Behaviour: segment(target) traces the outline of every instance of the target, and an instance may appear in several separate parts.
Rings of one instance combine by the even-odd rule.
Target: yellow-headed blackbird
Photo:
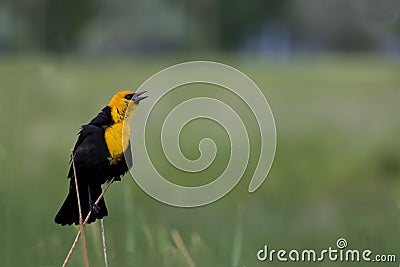
[[[129,136],[130,132],[129,120],[132,116],[140,101],[146,97],[141,96],[144,92],[121,91],[115,94],[107,106],[103,108],[99,114],[87,124],[82,126],[78,139],[73,150],[76,175],[78,183],[82,215],[83,220],[92,209],[88,224],[97,220],[109,215],[103,197],[97,206],[93,204],[102,192],[101,184],[114,178],[120,182],[120,176],[126,173],[132,165],[132,161],[130,150]],[[61,207],[54,220],[58,224],[64,225],[79,224],[79,216],[73,168],[71,164],[67,177],[70,178],[69,194]],[[124,154],[125,150],[127,155],[126,159]]]

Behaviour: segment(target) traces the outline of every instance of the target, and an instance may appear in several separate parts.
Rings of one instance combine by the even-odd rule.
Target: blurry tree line
[[[375,50],[400,54],[400,1],[394,0],[375,1],[371,0],[329,0],[325,1],[313,0],[294,1],[282,0],[141,0],[130,1],[116,0],[67,0],[1,0],[0,5],[0,52],[37,52],[101,54],[124,53],[128,52],[141,53],[196,51],[243,51],[267,53],[288,53],[312,50],[328,50],[351,51]]]

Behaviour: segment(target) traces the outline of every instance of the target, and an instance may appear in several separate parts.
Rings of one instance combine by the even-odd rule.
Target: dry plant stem
[[[188,266],[191,267],[196,267],[196,266],[187,249],[181,237],[181,236],[177,230],[172,230],[171,232],[171,236],[179,252],[181,252],[181,253],[186,261]]]
[[[74,160],[74,154],[72,150],[71,155],[72,163],[74,178],[75,182],[75,186],[77,198],[79,215],[79,222],[81,235],[82,245],[82,250],[84,258],[85,266],[88,267],[89,267],[89,263],[86,246],[86,239],[85,237],[83,224],[82,217],[82,213],[81,208],[79,191],[77,178],[75,165]]]
[[[105,267],[108,267],[108,265],[107,251],[106,247],[105,232],[104,223],[103,219],[100,220],[101,223],[101,227],[102,241],[104,257],[104,261]]]
[[[62,267],[65,267],[67,264],[78,242],[79,238],[81,234],[81,229],[77,234],[73,243],[63,263]],[[114,181],[115,177],[114,177],[110,180],[109,180],[104,189],[100,195],[97,199],[95,203],[97,205],[110,186],[113,181]],[[90,210],[83,223],[83,226],[85,226],[92,212],[91,210]]]

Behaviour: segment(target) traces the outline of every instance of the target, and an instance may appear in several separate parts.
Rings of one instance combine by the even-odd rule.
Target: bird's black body
[[[119,181],[121,175],[125,174],[132,165],[132,159],[130,153],[130,143],[126,151],[127,159],[124,154],[116,164],[110,164],[110,153],[105,140],[105,133],[106,129],[114,124],[111,114],[111,108],[107,105],[99,114],[86,125],[83,125],[73,151],[75,168],[78,184],[82,215],[83,221],[102,191],[101,185],[114,177]],[[63,225],[79,224],[79,216],[73,167],[72,163],[67,176],[70,180],[69,194],[66,199],[55,218],[56,223]],[[103,197],[96,208],[97,211],[92,213],[88,221],[90,223],[109,215]]]

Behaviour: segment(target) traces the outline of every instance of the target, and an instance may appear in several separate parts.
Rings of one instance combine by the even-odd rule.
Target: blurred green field
[[[285,60],[220,57],[217,61],[229,64],[244,72],[258,84],[269,101],[275,117],[278,141],[275,160],[269,176],[261,188],[253,194],[248,194],[247,189],[257,158],[257,135],[253,133],[251,161],[245,175],[237,187],[223,199],[204,207],[189,209],[171,207],[157,202],[141,191],[129,174],[119,183],[114,184],[105,197],[111,215],[105,219],[106,234],[110,266],[189,266],[171,238],[170,232],[175,229],[180,233],[196,266],[265,266],[271,263],[257,261],[256,252],[266,244],[275,249],[325,249],[336,244],[337,238],[346,238],[351,249],[371,249],[376,254],[397,254],[397,263],[369,263],[368,266],[397,266],[400,259],[400,141],[400,66],[399,62],[372,56],[352,55],[321,56],[313,57],[302,57]],[[134,89],[151,75],[165,67],[184,61],[184,57],[159,60],[129,59],[93,59],[38,57],[20,57],[1,57],[0,64],[0,160],[1,168],[0,205],[2,212],[0,223],[2,248],[0,252],[1,266],[60,266],[77,232],[78,227],[64,227],[54,224],[53,219],[67,192],[68,181],[66,177],[70,150],[75,142],[80,125],[88,122],[109,100],[116,91],[127,88]],[[219,127],[203,121],[184,131],[181,139],[184,152],[189,158],[198,156],[197,141],[206,136],[214,136],[221,153],[212,169],[194,179],[182,177],[162,161],[159,147],[152,148],[161,172],[167,173],[172,181],[184,184],[195,184],[208,182],[223,170],[229,150],[226,138],[215,137],[222,131]],[[98,223],[86,227],[90,266],[103,266],[100,227]],[[348,266],[346,262],[324,262],[315,263],[294,263],[298,266]],[[160,112],[160,119],[175,102],[190,96],[177,93]],[[81,250],[79,245],[72,258],[69,266],[83,266]],[[254,124],[246,109],[240,109],[248,115],[250,132]],[[203,92],[211,95],[215,89],[209,88]],[[273,266],[282,266],[287,263],[274,262]],[[152,138],[157,138],[157,130],[155,126]],[[199,95],[199,91],[193,88],[193,94]]]

